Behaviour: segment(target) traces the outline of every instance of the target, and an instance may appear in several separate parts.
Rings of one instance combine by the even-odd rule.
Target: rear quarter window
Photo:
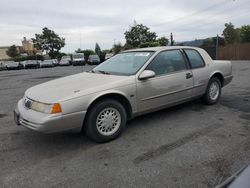
[[[186,49],[184,50],[190,62],[191,66],[192,69],[204,67],[205,65],[204,61],[200,54],[195,50],[190,49]]]

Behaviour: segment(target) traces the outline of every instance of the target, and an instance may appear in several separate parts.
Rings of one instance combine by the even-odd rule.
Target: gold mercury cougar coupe
[[[216,104],[220,97],[222,87],[226,86],[233,79],[232,70],[232,66],[230,61],[213,61],[209,55],[202,49],[193,47],[175,46],[173,47],[160,47],[137,49],[125,51],[114,56],[93,69],[93,70],[54,80],[29,88],[25,93],[23,98],[19,101],[14,112],[14,118],[18,126],[22,125],[33,130],[45,133],[50,133],[70,131],[84,131],[88,137],[97,142],[104,142],[112,140],[122,133],[125,127],[127,120],[137,116],[143,114],[158,110],[198,98],[202,98],[205,103],[209,105]]]

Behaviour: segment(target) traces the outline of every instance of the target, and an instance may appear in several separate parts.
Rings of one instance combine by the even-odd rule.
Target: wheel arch
[[[221,84],[221,87],[225,86],[224,85],[224,77],[222,73],[220,72],[215,72],[211,74],[210,79],[214,77],[216,77],[220,80]]]
[[[125,95],[121,93],[117,92],[110,92],[108,93],[104,93],[97,96],[90,102],[87,109],[87,114],[86,114],[87,116],[89,112],[92,107],[100,101],[107,99],[112,99],[117,101],[121,103],[124,107],[127,113],[127,118],[130,119],[132,118],[132,108],[131,104]]]

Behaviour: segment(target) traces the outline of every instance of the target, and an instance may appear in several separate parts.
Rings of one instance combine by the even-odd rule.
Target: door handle
[[[193,77],[193,74],[191,73],[186,73],[186,79],[189,79]]]

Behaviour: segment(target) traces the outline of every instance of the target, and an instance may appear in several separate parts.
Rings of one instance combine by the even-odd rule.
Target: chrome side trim
[[[200,84],[195,86],[194,86],[179,90],[171,92],[165,93],[158,95],[157,95],[150,97],[142,99],[141,100],[141,101],[145,101],[153,99],[162,97],[173,94],[181,92],[192,89],[206,85],[204,84]]]

